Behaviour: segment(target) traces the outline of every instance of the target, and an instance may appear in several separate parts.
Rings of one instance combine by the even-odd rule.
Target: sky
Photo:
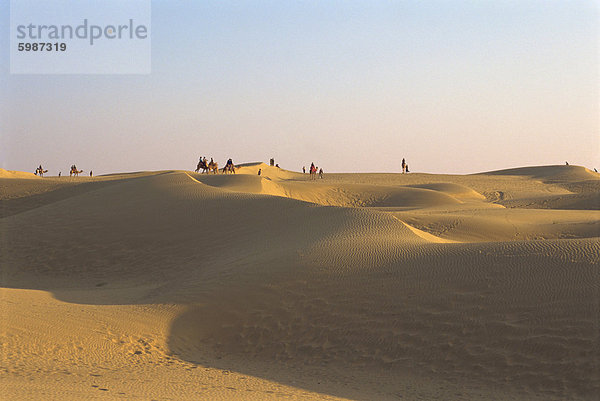
[[[0,168],[32,172],[41,163],[53,176],[73,165],[96,174],[143,170],[194,169],[199,156],[214,157],[220,164],[230,157],[237,163],[274,160],[283,168],[297,171],[314,161],[327,172],[399,172],[401,158],[406,158],[412,172],[445,173],[472,173],[529,165],[572,164],[600,168],[600,81],[599,77],[600,3],[594,1],[466,0],[422,1],[258,1],[152,0],[151,74],[10,74],[10,0],[0,0]]]

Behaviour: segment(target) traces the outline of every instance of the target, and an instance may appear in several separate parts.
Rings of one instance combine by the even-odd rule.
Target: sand
[[[205,175],[184,171],[141,172],[93,177],[38,177],[25,173],[0,171],[1,252],[0,293],[0,400],[51,399],[364,400],[594,400],[600,392],[600,175],[578,166],[537,166],[470,175],[394,174],[327,174],[314,182],[306,175],[257,163],[243,165],[236,175]]]

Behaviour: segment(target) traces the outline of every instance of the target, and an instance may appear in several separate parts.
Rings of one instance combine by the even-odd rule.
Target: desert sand
[[[0,170],[1,227],[0,318],[0,399],[289,400],[595,400],[600,392],[600,175],[578,166],[544,166],[519,168],[471,175],[397,174],[330,174],[311,182],[307,175],[256,163],[241,166],[236,175],[205,175],[184,171],[141,172],[93,177],[37,177],[31,174]]]

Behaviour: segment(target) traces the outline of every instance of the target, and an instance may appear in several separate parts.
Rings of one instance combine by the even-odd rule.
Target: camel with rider
[[[49,170],[44,170],[41,165],[35,170],[35,174],[41,176],[39,177],[43,177],[44,173],[47,173],[48,171]]]
[[[229,158],[225,166],[222,170],[224,174],[232,173],[235,174],[235,166],[231,158]]]
[[[213,161],[212,157],[210,162],[208,164],[206,158],[202,159],[200,159],[194,172],[198,172],[202,169],[202,173],[208,173],[212,172],[213,174],[217,174],[218,170],[218,163]]]
[[[78,170],[76,166],[74,165],[72,165],[70,171],[70,176],[77,176],[81,173],[83,173],[83,170]]]

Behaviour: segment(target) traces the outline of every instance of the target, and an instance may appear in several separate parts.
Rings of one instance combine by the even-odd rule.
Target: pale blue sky
[[[170,169],[193,169],[200,154],[222,161],[231,156],[236,162],[266,161],[272,156],[285,168],[296,170],[314,161],[328,171],[400,171],[400,159],[406,156],[412,171],[465,173],[528,165],[571,163],[600,168],[599,115],[599,7],[596,1],[216,1],[152,1],[152,73],[148,75],[9,75],[9,0],[0,0],[0,100],[1,168],[31,171],[41,162],[52,174],[65,173],[71,164],[96,174],[123,171]]]

